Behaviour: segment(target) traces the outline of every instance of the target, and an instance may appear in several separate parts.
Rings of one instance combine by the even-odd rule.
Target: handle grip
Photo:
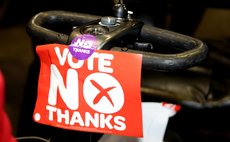
[[[151,43],[159,47],[166,48],[172,48],[176,49],[180,51],[179,53],[173,53],[167,54],[142,51],[130,49],[126,50],[128,52],[143,54],[143,69],[146,69],[162,71],[170,71],[184,69],[191,67],[203,61],[207,57],[208,49],[205,43],[195,38],[174,32],[155,27],[148,25],[143,25],[139,35],[138,39]],[[33,17],[29,22],[27,27],[27,31],[31,38],[38,44],[57,43],[64,44],[68,44],[70,32],[74,26],[79,26],[88,22],[102,18],[99,16],[74,12],[62,11],[47,11],[39,13]],[[112,47],[110,50],[123,51],[121,47]],[[63,32],[58,30],[63,29]]]

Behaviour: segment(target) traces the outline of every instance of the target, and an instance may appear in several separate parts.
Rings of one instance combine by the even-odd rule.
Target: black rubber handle
[[[136,53],[143,54],[143,69],[147,69],[165,71],[171,71],[181,69],[185,69],[189,67],[193,66],[203,61],[207,57],[208,49],[206,45],[201,41],[195,38],[174,32],[151,26],[147,25],[144,25],[141,30],[139,39],[152,43],[157,46],[167,48],[172,48],[176,49],[180,51],[179,53],[165,54],[134,50],[128,49],[127,52],[131,52]],[[88,22],[101,18],[101,16],[72,12],[63,11],[48,11],[39,13],[33,17],[30,21],[28,25],[28,32],[34,41],[39,44],[56,43],[67,44],[70,33],[66,32],[75,26],[79,26]],[[65,29],[64,32],[58,32],[58,28],[49,29],[54,26],[59,25],[62,29],[65,25]],[[121,47],[114,47],[110,50],[123,51]]]

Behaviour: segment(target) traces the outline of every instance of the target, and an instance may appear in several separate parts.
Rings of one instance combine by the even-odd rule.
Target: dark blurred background
[[[61,10],[87,13],[96,15],[107,16],[113,14],[112,8],[113,4],[113,0],[83,0],[85,1],[69,0],[61,1],[51,0],[47,1],[43,0],[26,0],[22,1],[18,0],[0,0],[0,68],[4,74],[6,82],[6,110],[12,123],[14,135],[17,136],[18,124],[25,88],[26,83],[28,76],[28,70],[34,59],[34,54],[32,48],[31,40],[26,31],[26,27],[29,20],[38,12],[50,10]],[[220,76],[220,79],[225,79],[229,77],[230,65],[230,1],[226,0],[161,0],[157,1],[147,0],[124,0],[127,9],[134,12],[133,17],[139,19],[143,20],[146,24],[150,24],[157,27],[169,30],[194,37],[202,40],[206,42],[211,51],[209,55],[209,63],[213,69],[218,70],[217,76]],[[225,95],[229,95],[230,91],[228,90],[230,87],[225,82]],[[230,132],[229,132],[223,136],[230,138]]]

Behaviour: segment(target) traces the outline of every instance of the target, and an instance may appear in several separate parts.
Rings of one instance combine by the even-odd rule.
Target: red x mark
[[[100,91],[94,99],[93,103],[96,104],[100,101],[103,96],[107,98],[113,106],[114,106],[113,102],[111,98],[108,93],[108,91],[112,90],[112,89],[116,87],[111,87],[105,88],[105,89],[101,87],[98,83],[93,80],[90,80],[93,85]]]

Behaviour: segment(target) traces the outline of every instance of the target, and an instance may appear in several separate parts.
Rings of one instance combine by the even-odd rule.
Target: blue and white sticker
[[[94,35],[88,34],[84,34],[80,36],[78,36],[74,38],[69,46],[69,50],[73,57],[74,57],[79,60],[85,60],[89,58],[94,52],[96,49],[96,37]]]

